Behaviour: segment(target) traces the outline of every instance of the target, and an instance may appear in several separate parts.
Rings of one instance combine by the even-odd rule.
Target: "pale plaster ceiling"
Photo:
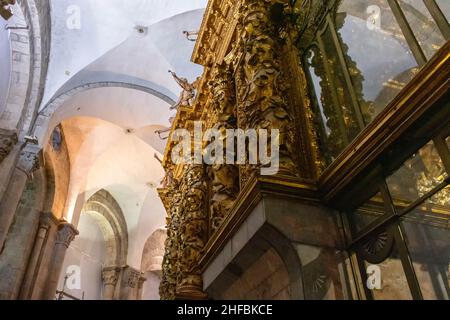
[[[194,43],[185,39],[182,30],[195,30],[199,28],[207,0],[80,0],[75,3],[81,10],[81,30],[71,30],[66,27],[67,9],[74,2],[70,0],[52,0],[52,42],[49,71],[42,109],[54,98],[82,85],[98,82],[123,82],[145,86],[161,94],[155,95],[129,88],[111,87],[91,89],[77,93],[65,101],[53,115],[47,135],[47,140],[55,126],[62,123],[71,161],[71,173],[68,198],[64,214],[66,218],[76,224],[84,202],[100,189],[105,189],[113,195],[123,210],[129,231],[129,251],[128,264],[139,269],[143,248],[148,237],[157,229],[165,225],[165,212],[156,190],[164,174],[162,167],[154,157],[154,153],[162,154],[166,144],[154,134],[155,130],[168,127],[170,117],[174,116],[174,112],[169,110],[171,101],[176,100],[181,90],[168,73],[169,68],[190,79],[195,79],[203,70],[190,62]],[[143,35],[135,30],[137,25],[146,27],[147,31]]]

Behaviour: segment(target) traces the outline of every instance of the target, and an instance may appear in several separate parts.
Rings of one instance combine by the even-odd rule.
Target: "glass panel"
[[[450,23],[450,1],[448,0],[436,0],[436,2],[447,19]]]
[[[340,142],[344,144],[339,151],[341,151],[351,141],[357,136],[361,129],[358,123],[357,116],[355,113],[347,84],[346,85],[344,70],[339,58],[333,35],[331,28],[327,28],[326,32],[322,35],[322,39],[325,50],[326,61],[330,75],[330,85],[336,100],[333,105],[337,107],[338,111],[336,115],[340,118],[335,121],[336,127],[330,128],[343,135],[342,139],[339,139],[336,143]]]
[[[365,0],[344,0],[337,11],[336,26],[344,48],[344,53],[351,74],[352,80],[364,119],[368,123],[374,119],[413,77],[418,71],[417,64],[401,30],[391,11],[387,1]]]
[[[381,263],[376,265],[380,268],[380,273],[381,287],[372,289],[372,293],[375,300],[412,300],[410,290],[402,264],[397,252],[398,251],[394,249],[390,257]],[[370,270],[369,266],[373,265],[365,261],[366,270]],[[370,277],[374,275],[366,275]]]
[[[431,141],[421,149],[408,160],[404,164],[401,168],[387,179],[387,183],[395,206],[399,209],[406,207],[411,203],[415,201],[429,192],[434,188],[444,181],[447,176],[445,169],[433,142]]]
[[[445,40],[437,25],[422,0],[399,0],[399,3],[406,18],[413,31],[415,36],[422,48],[427,58],[430,59],[441,46],[445,44]]]
[[[449,275],[450,265],[450,187],[436,194],[436,197],[442,200],[443,205],[427,203],[417,208],[410,214],[402,218],[402,224],[405,234],[405,239],[422,292],[425,299],[444,299],[448,300],[450,297],[450,279]]]
[[[378,193],[368,201],[362,206],[355,211],[351,216],[352,231],[356,233],[361,231],[370,224],[375,221],[386,213],[385,206],[382,198],[381,193]]]
[[[334,116],[333,105],[330,94],[326,92],[323,94],[322,88],[329,88],[330,86],[325,75],[325,69],[323,65],[323,59],[317,47],[313,47],[307,51],[306,60],[309,71],[311,81],[310,85],[314,91],[316,106],[315,111],[314,109],[316,123],[318,124],[321,140],[321,147],[323,152],[326,157],[327,163],[330,164],[335,158],[333,154],[339,153],[340,149],[337,151],[332,151],[335,149],[336,143],[332,143],[339,137],[339,132],[330,129],[330,127],[336,128],[336,117]]]

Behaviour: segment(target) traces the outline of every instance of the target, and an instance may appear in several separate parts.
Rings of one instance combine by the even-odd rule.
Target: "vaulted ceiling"
[[[207,0],[80,0],[75,3],[70,0],[51,0],[52,24],[50,64],[42,110],[63,95],[64,99],[53,115],[47,137],[58,124],[62,125],[68,147],[71,165],[69,195],[64,215],[76,224],[81,209],[85,201],[99,190],[104,189],[111,193],[120,205],[127,221],[130,243],[128,264],[139,268],[143,246],[150,235],[165,224],[165,212],[156,191],[164,173],[159,162],[154,157],[155,152],[161,156],[166,144],[155,135],[154,130],[169,127],[169,118],[175,114],[168,108],[177,100],[181,90],[168,72],[169,68],[189,79],[195,79],[203,70],[190,62],[194,42],[188,41],[182,33],[185,29],[191,31],[199,28]],[[72,20],[79,18],[76,24]]]

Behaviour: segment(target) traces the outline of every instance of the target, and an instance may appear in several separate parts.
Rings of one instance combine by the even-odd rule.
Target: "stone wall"
[[[64,133],[61,128],[62,142],[57,150],[53,145],[52,139],[50,139],[45,150],[45,158],[47,167],[48,183],[47,187],[48,191],[48,194],[46,206],[46,211],[52,212],[58,219],[63,217],[68,191],[70,178],[70,162],[69,153],[64,138]]]
[[[283,262],[274,249],[270,249],[265,253],[247,269],[246,269],[238,279],[222,292],[220,299],[229,300],[239,299],[240,300],[290,300],[290,295],[289,276]]]

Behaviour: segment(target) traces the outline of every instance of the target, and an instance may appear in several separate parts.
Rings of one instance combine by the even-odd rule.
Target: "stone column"
[[[36,145],[28,144],[22,151],[16,168],[15,168],[9,184],[4,196],[1,201],[0,206],[0,248],[2,248],[6,239],[8,232],[13,220],[21,197],[26,185],[28,179],[32,174],[36,170],[39,168],[41,156],[41,148]]]
[[[49,275],[47,282],[46,288],[43,296],[45,300],[53,300],[55,296],[58,284],[59,279],[62,269],[66,252],[70,244],[78,233],[78,232],[74,226],[68,222],[62,221],[58,226],[58,230],[56,238],[55,246],[53,252],[53,257],[52,262],[50,266]]]
[[[133,300],[137,299],[137,293],[139,289],[139,281],[142,276],[141,272],[131,267],[128,266],[123,269],[121,285],[120,292],[120,300]]]
[[[33,290],[39,270],[40,265],[42,258],[43,249],[47,243],[48,235],[50,229],[52,225],[56,225],[59,223],[50,211],[46,213],[42,213],[40,217],[39,226],[30,258],[19,298],[25,300],[31,299],[32,294]]]
[[[148,279],[144,277],[142,273],[141,274],[140,278],[139,276],[138,284],[138,288],[137,293],[136,300],[142,300],[143,288],[144,282]]]
[[[216,114],[217,122],[214,128],[220,132],[224,147],[224,157],[233,161],[229,164],[225,160],[223,164],[213,164],[208,168],[208,172],[211,182],[210,217],[210,225],[211,233],[214,233],[220,226],[233,205],[239,192],[239,172],[237,166],[234,165],[236,158],[235,154],[236,146],[232,150],[226,145],[235,145],[235,136],[227,137],[227,130],[232,129],[237,129],[236,98],[234,80],[231,68],[228,64],[224,63],[216,67],[212,75],[213,79],[209,84],[210,90],[213,96],[212,106]]]
[[[182,212],[180,216],[180,231],[178,254],[179,271],[178,275],[176,293],[176,299],[185,300],[193,300],[206,299],[207,297],[203,290],[203,284],[201,274],[198,264],[201,253],[208,239],[208,221],[207,198],[208,188],[206,180],[205,165],[189,165],[185,170],[185,174],[181,188],[183,196],[182,205]]]
[[[16,144],[18,141],[17,133],[14,131],[0,129],[0,164],[2,163],[13,149]]]
[[[119,277],[121,268],[117,267],[107,267],[102,270],[103,290],[103,300],[115,300],[115,295],[116,287]]]
[[[294,147],[299,144],[295,126],[295,113],[289,103],[289,95],[290,83],[283,71],[282,55],[283,42],[280,36],[278,28],[272,20],[272,9],[274,5],[279,5],[288,1],[282,0],[243,0],[239,14],[240,18],[239,26],[242,31],[242,38],[236,55],[239,62],[236,73],[238,109],[238,127],[244,130],[253,129],[258,131],[262,129],[268,130],[268,151],[271,151],[271,129],[279,129],[279,168],[278,175],[294,177],[299,176],[298,157]],[[245,185],[250,180],[252,176],[260,174],[261,165],[252,165],[248,164],[240,166],[241,185]]]

